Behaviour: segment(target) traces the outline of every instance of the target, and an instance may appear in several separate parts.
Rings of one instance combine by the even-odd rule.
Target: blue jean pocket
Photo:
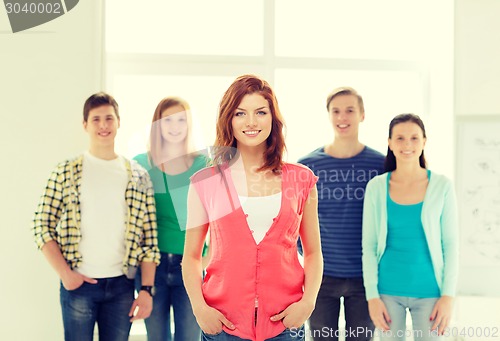
[[[80,286],[74,289],[68,290],[70,289],[66,289],[62,283],[62,281],[60,284],[61,290],[65,291],[69,293],[75,293],[82,290],[80,289],[84,289],[85,286],[90,284],[84,281]]]
[[[221,335],[223,334],[223,330],[222,329],[219,333],[215,334],[209,334],[202,331],[202,336],[203,340],[218,340]]]

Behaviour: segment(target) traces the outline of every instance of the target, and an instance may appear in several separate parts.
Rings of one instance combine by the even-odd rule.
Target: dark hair
[[[85,101],[84,105],[83,114],[83,118],[84,122],[87,122],[90,110],[105,105],[111,105],[113,108],[117,118],[120,119],[119,114],[118,105],[115,99],[110,95],[104,92],[99,92],[92,95]]]
[[[426,138],[426,134],[425,129],[423,122],[419,116],[415,114],[408,113],[398,115],[391,120],[389,127],[389,138],[392,138],[392,134],[394,126],[401,123],[410,122],[417,124],[421,128],[424,138]],[[396,159],[394,154],[392,150],[388,147],[387,154],[385,158],[384,166],[386,172],[393,171],[396,169]],[[427,165],[424,154],[424,152],[422,149],[422,153],[419,158],[419,163],[422,168],[427,168]]]
[[[215,149],[214,164],[221,164],[230,160],[233,156],[237,143],[232,130],[232,121],[235,111],[245,95],[257,93],[265,98],[269,105],[272,117],[272,127],[271,132],[266,142],[267,148],[264,154],[264,164],[258,171],[269,170],[280,171],[283,161],[283,154],[286,147],[283,130],[285,124],[279,109],[276,97],[270,85],[264,80],[254,75],[242,75],[233,82],[224,94],[219,107],[219,113],[216,125],[216,139],[214,145]]]
[[[335,97],[343,95],[352,95],[356,97],[358,101],[359,108],[361,113],[364,113],[364,105],[363,100],[360,94],[354,89],[350,87],[344,86],[346,87],[340,87],[333,90],[329,94],[327,97],[326,106],[328,112],[329,110],[329,106],[331,102]]]

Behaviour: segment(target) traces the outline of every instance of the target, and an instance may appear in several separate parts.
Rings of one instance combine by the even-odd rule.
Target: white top
[[[273,220],[279,213],[281,206],[281,192],[276,194],[268,196],[252,197],[238,196],[243,210],[247,217],[247,223],[257,244],[261,242],[272,225],[274,221]]]
[[[80,195],[81,219],[81,230],[82,238],[79,244],[79,251],[82,256],[82,265],[76,269],[79,273],[92,278],[101,278],[114,277],[122,275],[122,265],[125,254],[125,241],[127,206],[125,199],[125,192],[129,181],[124,158],[120,156],[112,160],[102,160],[85,151],[83,158],[82,181]]]

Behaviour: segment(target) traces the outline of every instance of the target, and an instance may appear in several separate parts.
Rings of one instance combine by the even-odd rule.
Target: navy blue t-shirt
[[[367,146],[356,156],[349,158],[335,158],[325,153],[324,147],[319,148],[297,161],[309,167],[319,179],[317,183],[318,197],[318,210],[321,238],[321,242],[324,261],[324,275],[339,278],[349,278],[362,277],[362,219],[364,195],[367,182],[375,176],[384,173],[384,155]],[[299,242],[299,251],[301,247]]]

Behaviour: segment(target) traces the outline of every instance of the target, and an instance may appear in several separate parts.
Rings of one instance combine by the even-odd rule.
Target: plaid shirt
[[[78,268],[83,260],[78,248],[81,238],[80,221],[81,217],[79,196],[81,192],[83,155],[75,159],[66,161],[58,165],[51,175],[49,179],[34,216],[32,228],[37,246],[40,250],[46,242],[54,240],[59,244],[62,254],[72,269]],[[125,199],[127,203],[127,209],[125,243],[126,249],[122,270],[130,278],[134,276],[136,269],[142,261],[160,263],[160,254],[157,245],[157,238],[156,215],[154,193],[148,173],[134,161],[126,160],[126,167],[129,179],[125,193]]]

